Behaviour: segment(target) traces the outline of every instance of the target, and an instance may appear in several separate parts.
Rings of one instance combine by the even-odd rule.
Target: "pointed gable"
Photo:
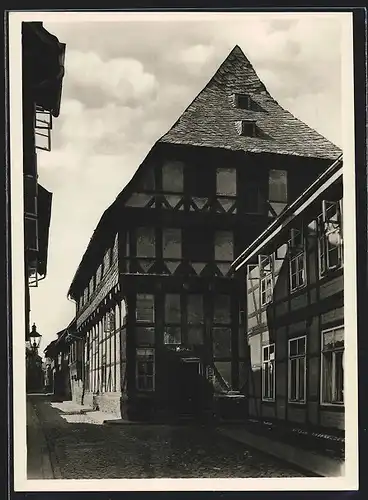
[[[258,153],[271,153],[328,159],[335,159],[342,151],[328,140],[284,109],[273,99],[257,75],[253,67],[240,48],[236,46],[232,51],[206,86],[193,101],[169,131],[157,142],[227,149]]]

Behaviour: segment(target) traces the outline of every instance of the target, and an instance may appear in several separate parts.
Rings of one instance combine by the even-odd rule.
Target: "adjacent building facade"
[[[27,342],[30,330],[30,287],[38,286],[38,282],[46,277],[49,230],[51,213],[52,194],[38,183],[37,158],[37,150],[51,150],[51,140],[52,118],[59,116],[64,68],[65,44],[60,43],[56,37],[45,30],[42,22],[22,22],[22,89],[23,111],[23,162],[24,184],[24,220],[25,246],[24,251],[25,259],[25,306],[26,318],[25,325]]]
[[[76,301],[75,336],[71,341],[71,357],[82,368],[76,371],[72,388],[73,398],[130,419],[188,416],[206,417],[216,412],[214,401],[221,396],[241,405],[240,413],[245,414],[244,398],[247,380],[247,342],[244,334],[247,305],[243,287],[246,272],[233,276],[229,273],[232,262],[270,223],[291,202],[341,153],[339,149],[279,106],[265,88],[240,48],[236,46],[210,81],[170,130],[153,147],[129,183],[103,215],[92,237],[69,289],[69,296]]]
[[[317,428],[344,429],[344,307],[343,288],[343,157],[336,161],[245,250],[234,262],[233,269],[238,273],[247,267],[247,319],[246,332],[250,359],[248,381],[249,414],[256,418],[281,420],[290,424]]]
[[[69,344],[67,338],[71,331],[74,331],[73,325],[75,321],[72,321],[67,327],[57,333],[57,338],[48,344],[48,345],[44,350],[45,357],[44,368],[45,379],[44,380],[44,388],[46,393],[53,394],[56,399],[65,400],[71,400],[71,386],[73,379],[70,373],[70,357]]]

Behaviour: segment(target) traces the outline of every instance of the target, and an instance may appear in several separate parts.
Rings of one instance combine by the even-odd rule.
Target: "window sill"
[[[306,288],[307,284],[305,282],[304,284],[292,289],[290,289],[290,295],[294,295],[293,294],[298,292]]]
[[[275,399],[268,399],[262,398],[262,403],[275,403]]]
[[[339,411],[340,409],[340,411],[344,410],[345,406],[344,403],[327,403],[323,402],[325,403],[320,403],[320,405],[321,409],[325,409],[325,410],[329,409]]]

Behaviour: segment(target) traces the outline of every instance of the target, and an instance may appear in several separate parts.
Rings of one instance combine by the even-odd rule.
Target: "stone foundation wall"
[[[118,418],[122,418],[121,409],[121,392],[110,392],[108,393],[93,394],[93,408],[97,409],[103,412],[110,413],[117,416]]]

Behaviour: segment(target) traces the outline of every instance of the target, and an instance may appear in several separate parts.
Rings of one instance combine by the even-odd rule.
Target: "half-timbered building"
[[[262,419],[280,420],[289,424],[322,429],[344,429],[344,312],[343,289],[343,185],[342,180],[343,162],[342,157],[336,161],[249,246],[233,263],[235,273],[247,267],[247,293],[248,301],[246,330],[249,350],[248,398],[250,416]]]
[[[74,391],[74,398],[80,399],[83,391],[84,401],[131,419],[186,415],[213,415],[216,395],[240,402],[246,379],[246,344],[243,332],[246,304],[243,288],[244,277],[230,277],[229,272],[233,259],[258,236],[280,212],[340,154],[339,149],[281,107],[270,95],[240,48],[236,46],[206,86],[184,112],[167,134],[157,141],[131,180],[103,215],[91,239],[71,284],[68,295],[76,301],[76,334],[80,336],[78,355],[83,367],[80,376],[82,390]]]

